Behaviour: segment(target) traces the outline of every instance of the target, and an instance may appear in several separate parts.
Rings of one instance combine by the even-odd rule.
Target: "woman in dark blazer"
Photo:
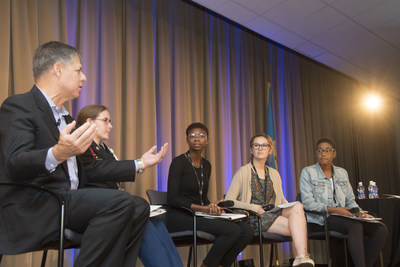
[[[128,181],[134,182],[135,178],[136,170],[141,174],[141,160],[146,164],[148,160],[161,156],[156,154],[156,147],[154,147],[144,154],[140,160],[118,160],[111,149],[103,142],[109,139],[109,134],[112,128],[112,121],[108,109],[102,105],[88,105],[80,110],[77,121],[79,125],[88,121],[97,125],[97,129],[94,139],[90,147],[84,154],[80,156],[83,166],[88,175],[88,181],[84,187],[105,188],[119,189],[119,182]],[[139,253],[139,257],[146,267],[156,267],[160,266],[175,267],[183,266],[178,253],[163,222],[155,218],[151,218],[147,224],[140,249]],[[164,154],[167,148],[167,144],[161,148],[160,154]]]

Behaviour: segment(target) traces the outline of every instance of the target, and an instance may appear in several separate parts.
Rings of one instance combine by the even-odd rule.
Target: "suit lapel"
[[[31,92],[37,104],[38,109],[42,111],[42,118],[45,123],[49,129],[52,135],[58,143],[60,133],[55,120],[53,112],[49,104],[46,99],[38,88],[34,85]],[[76,157],[78,170],[78,177],[81,178],[82,176],[82,168],[80,162],[79,157]],[[69,178],[68,166],[67,161],[65,161],[60,164]],[[67,124],[73,121],[73,118],[68,114],[65,118]]]
[[[74,120],[69,114],[65,116],[64,117],[66,121],[66,124],[68,124],[74,121]]]
[[[42,112],[42,118],[45,123],[48,127],[51,133],[57,142],[59,139],[59,131],[54,118],[53,112],[51,108],[46,99],[40,91],[35,85],[31,90],[33,96],[37,104],[38,110],[39,108]]]

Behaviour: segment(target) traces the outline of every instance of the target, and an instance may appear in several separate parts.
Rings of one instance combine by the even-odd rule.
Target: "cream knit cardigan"
[[[234,176],[224,200],[234,200],[234,208],[241,208],[251,210],[257,212],[258,209],[256,204],[250,204],[252,194],[251,189],[251,164],[249,163],[239,169]],[[284,203],[288,203],[283,194],[282,185],[281,179],[278,171],[272,168],[268,167],[270,177],[273,183],[273,186],[275,193],[274,205],[276,206]]]

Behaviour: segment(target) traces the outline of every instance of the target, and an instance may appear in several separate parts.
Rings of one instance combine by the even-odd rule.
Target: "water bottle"
[[[374,198],[374,194],[373,181],[369,181],[368,189],[369,199],[373,199]]]
[[[357,191],[358,195],[358,199],[365,199],[365,190],[363,185],[362,182],[359,182],[358,184]]]
[[[376,182],[373,182],[374,190],[374,198],[379,198],[378,189],[378,185],[377,187]]]

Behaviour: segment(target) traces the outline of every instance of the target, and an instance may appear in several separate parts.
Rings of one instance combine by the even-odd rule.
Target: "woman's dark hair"
[[[88,118],[92,119],[92,120],[96,119],[98,115],[102,112],[109,109],[102,105],[87,105],[80,110],[77,117],[77,125],[78,127],[84,124]]]
[[[316,147],[317,149],[318,145],[325,142],[325,143],[329,143],[332,147],[334,149],[336,149],[336,142],[331,138],[328,137],[324,137],[322,138],[317,141]]]
[[[189,133],[192,129],[199,128],[205,131],[208,137],[209,134],[208,129],[204,124],[199,122],[196,122],[191,124],[187,127],[186,132],[186,137],[187,137]]]

